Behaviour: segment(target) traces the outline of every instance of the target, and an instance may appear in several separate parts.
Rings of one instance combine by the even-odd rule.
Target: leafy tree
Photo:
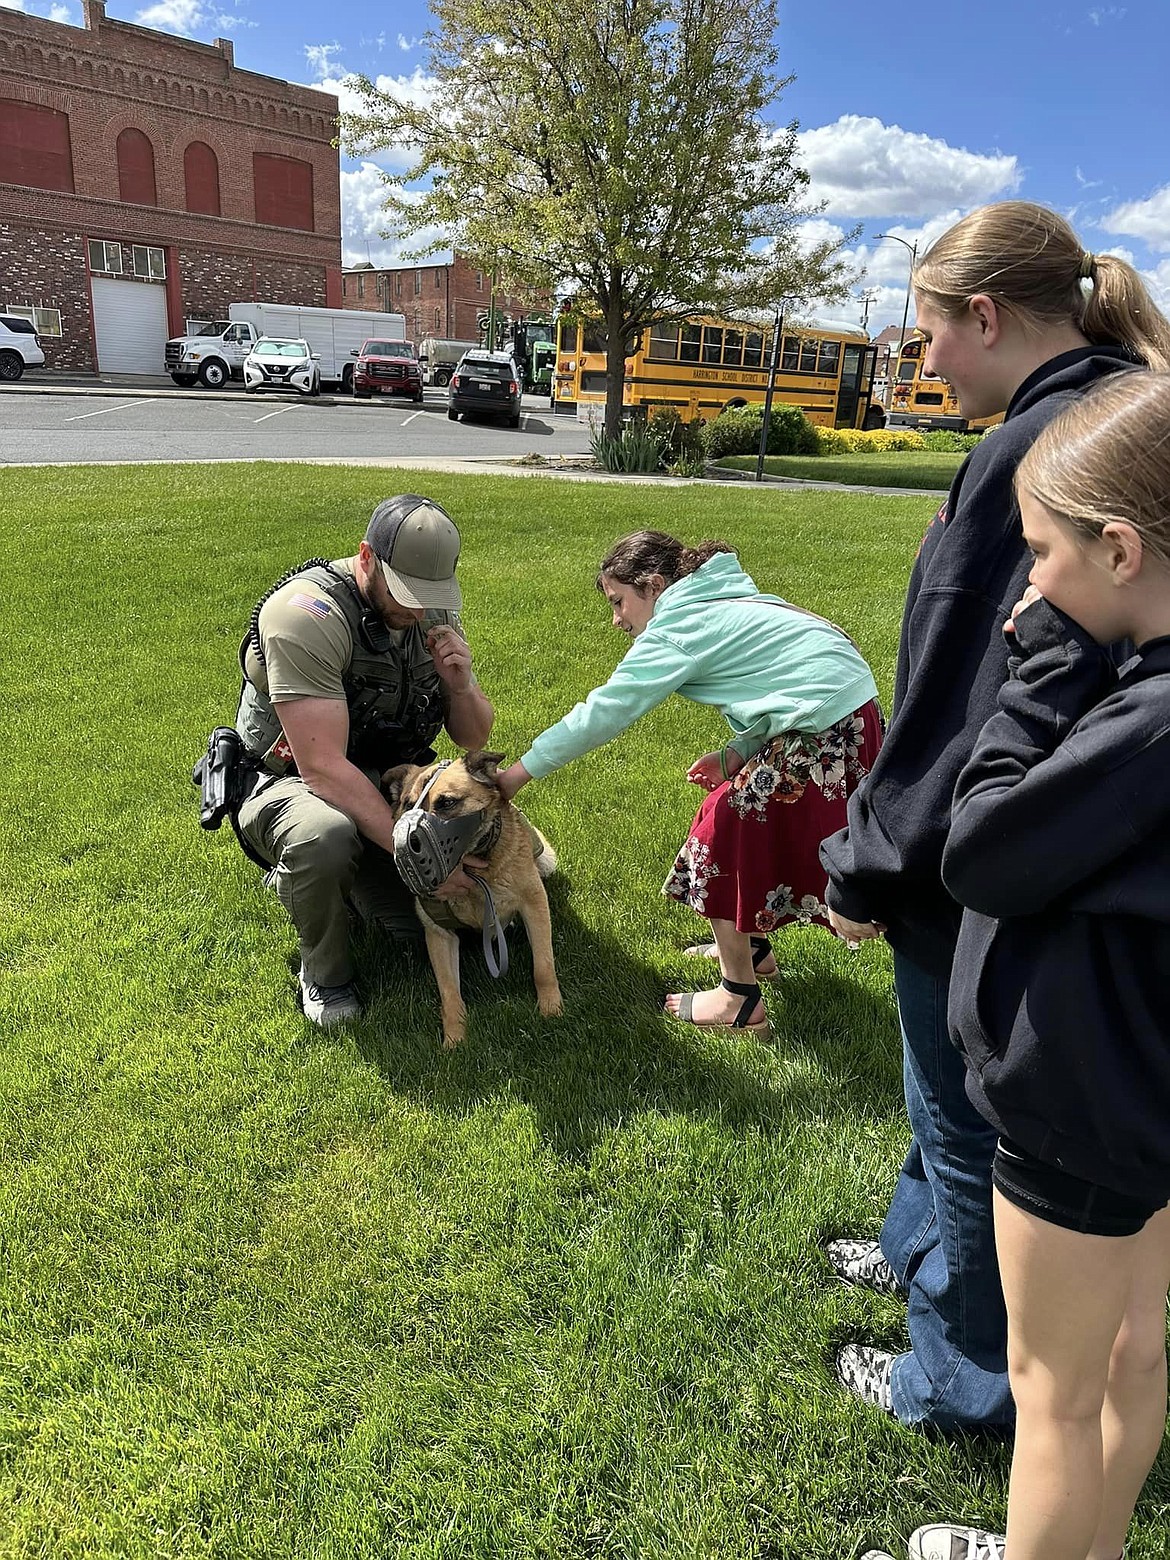
[[[595,0],[585,6],[559,0],[431,0],[436,25],[428,35],[435,90],[425,101],[411,101],[356,78],[362,108],[342,116],[342,144],[357,156],[392,144],[406,148],[413,161],[400,183],[387,176],[388,228],[406,235],[438,230],[443,237],[414,251],[420,257],[451,241],[517,293],[562,287],[600,309],[608,336],[606,430],[612,436],[620,426],[624,361],[639,331],[654,320],[772,305],[780,298],[843,297],[851,281],[832,241],[799,253],[793,228],[812,211],[802,202],[809,179],[795,163],[797,125],[775,128],[764,116],[790,80],[777,77],[776,0]]]

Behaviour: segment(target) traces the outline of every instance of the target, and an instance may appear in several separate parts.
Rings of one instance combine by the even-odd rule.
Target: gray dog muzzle
[[[393,833],[393,857],[399,875],[412,893],[423,898],[429,897],[456,869],[483,829],[487,814],[484,810],[449,818],[441,818],[421,806],[438,776],[452,761],[443,759],[428,780],[416,803],[396,822]]]

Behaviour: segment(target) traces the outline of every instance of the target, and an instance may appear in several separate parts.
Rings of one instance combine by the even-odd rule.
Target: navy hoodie
[[[1130,1195],[1170,1200],[1170,753],[1170,636],[1148,641],[1120,671],[1080,627],[1045,601],[1020,614],[1011,676],[958,784],[942,874],[953,895],[966,906],[950,986],[950,1030],[968,1059],[968,1097],[998,1131],[1041,1160],[1076,1176]]]
[[[985,722],[995,711],[998,692],[1007,674],[1007,649],[1000,628],[1026,587],[1030,563],[1011,486],[1017,466],[1042,429],[1062,407],[1104,376],[1138,365],[1124,347],[1095,346],[1059,355],[1032,373],[1015,392],[1002,425],[985,436],[960,467],[946,501],[927,530],[913,569],[901,629],[892,720],[872,771],[848,804],[848,826],[823,842],[820,855],[829,877],[828,904],[849,920],[885,922],[890,945],[941,979],[948,977],[961,910],[942,885],[941,864],[955,783]]]

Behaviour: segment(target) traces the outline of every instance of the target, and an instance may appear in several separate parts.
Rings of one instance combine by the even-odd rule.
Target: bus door
[[[876,348],[854,344],[845,344],[843,352],[835,421],[834,426],[854,428],[861,425],[868,407],[876,358]]]

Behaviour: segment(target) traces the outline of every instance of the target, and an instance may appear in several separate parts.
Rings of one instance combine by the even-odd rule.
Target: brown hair
[[[1109,522],[1125,522],[1137,530],[1146,549],[1164,565],[1170,566],[1170,373],[1122,372],[1108,377],[1067,406],[1040,434],[1017,468],[1016,485],[1081,533],[1096,538]]]
[[[735,552],[728,544],[717,540],[704,540],[691,549],[677,539],[662,531],[646,530],[630,534],[614,543],[601,563],[596,584],[599,590],[603,589],[602,577],[606,576],[643,592],[654,575],[661,575],[669,585],[692,573],[716,554]]]
[[[1008,201],[979,208],[956,223],[936,241],[914,268],[913,287],[935,309],[947,316],[959,315],[975,294],[986,294],[1033,332],[1059,324],[1074,324],[1092,344],[1116,344],[1128,347],[1141,360],[1156,369],[1170,368],[1170,323],[1158,309],[1135,269],[1117,256],[1087,253],[1069,224],[1054,211],[1026,201]]]

